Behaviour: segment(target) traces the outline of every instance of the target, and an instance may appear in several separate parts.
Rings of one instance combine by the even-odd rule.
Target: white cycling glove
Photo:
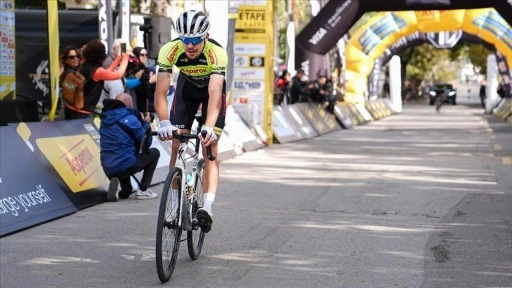
[[[159,127],[157,131],[159,137],[165,138],[173,135],[173,131],[177,130],[177,128],[173,126],[169,120],[163,120],[159,123]]]
[[[203,125],[201,131],[201,132],[206,131],[207,136],[203,138],[207,138],[209,136],[212,140],[214,142],[218,141],[217,140],[217,136],[214,132],[214,131],[213,127],[211,127]]]

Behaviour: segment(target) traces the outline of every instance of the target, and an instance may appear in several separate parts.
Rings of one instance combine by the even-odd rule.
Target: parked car
[[[445,93],[445,101],[443,102],[450,103],[453,105],[456,105],[456,91],[453,86],[453,85],[445,83],[446,84],[437,84],[431,87],[430,91],[429,92],[429,102],[430,106],[435,104],[436,97],[441,95],[441,93]]]

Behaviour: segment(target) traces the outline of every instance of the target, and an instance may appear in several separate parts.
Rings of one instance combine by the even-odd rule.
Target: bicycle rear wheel
[[[191,259],[194,260],[198,259],[201,252],[204,241],[205,234],[202,229],[198,224],[196,217],[196,213],[199,208],[203,207],[203,185],[202,180],[204,161],[205,160],[201,159],[198,164],[198,172],[196,176],[195,183],[195,193],[191,207],[191,212],[193,223],[191,231],[187,231],[187,236],[188,252]]]
[[[158,277],[163,284],[170,279],[176,264],[179,248],[182,229],[178,221],[181,214],[180,206],[181,196],[182,195],[181,186],[182,173],[181,170],[173,168],[170,171],[165,182],[164,187],[162,192],[157,223],[156,248],[156,262]]]

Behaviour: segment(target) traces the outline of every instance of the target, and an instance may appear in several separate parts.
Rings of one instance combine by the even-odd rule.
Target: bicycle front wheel
[[[202,248],[204,242],[205,234],[202,229],[199,225],[196,218],[196,213],[199,208],[203,207],[203,185],[202,180],[204,161],[205,160],[201,159],[198,164],[198,173],[196,174],[195,185],[195,191],[193,199],[191,199],[192,203],[190,212],[193,224],[191,230],[187,232],[187,236],[188,252],[191,259],[194,260],[198,259],[201,252]]]
[[[156,248],[156,262],[158,277],[163,284],[170,279],[176,264],[179,248],[182,228],[179,222],[179,218],[181,214],[180,204],[182,194],[181,187],[182,171],[173,167],[170,171],[165,182],[164,187],[162,192],[157,223]]]

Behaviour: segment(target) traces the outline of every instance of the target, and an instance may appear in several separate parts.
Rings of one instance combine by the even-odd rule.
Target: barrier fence
[[[0,237],[73,213],[81,209],[104,202],[109,181],[105,175],[100,163],[99,128],[99,119],[93,120],[85,119],[51,122],[29,122],[15,123],[0,127],[0,159]],[[368,123],[375,120],[372,115],[380,118],[392,115],[385,101],[378,100],[365,106],[346,103],[337,103],[333,114],[329,113],[317,103],[302,103],[274,108],[273,121],[273,133],[279,143],[309,139],[324,134]],[[227,111],[225,129],[219,141],[219,160],[223,161],[237,156],[244,152],[264,148],[268,142],[267,135],[257,126],[251,126],[230,107]],[[153,141],[152,147],[159,149],[161,155],[151,184],[164,182],[168,171],[171,149],[170,142]],[[135,176],[140,178],[140,173]]]

